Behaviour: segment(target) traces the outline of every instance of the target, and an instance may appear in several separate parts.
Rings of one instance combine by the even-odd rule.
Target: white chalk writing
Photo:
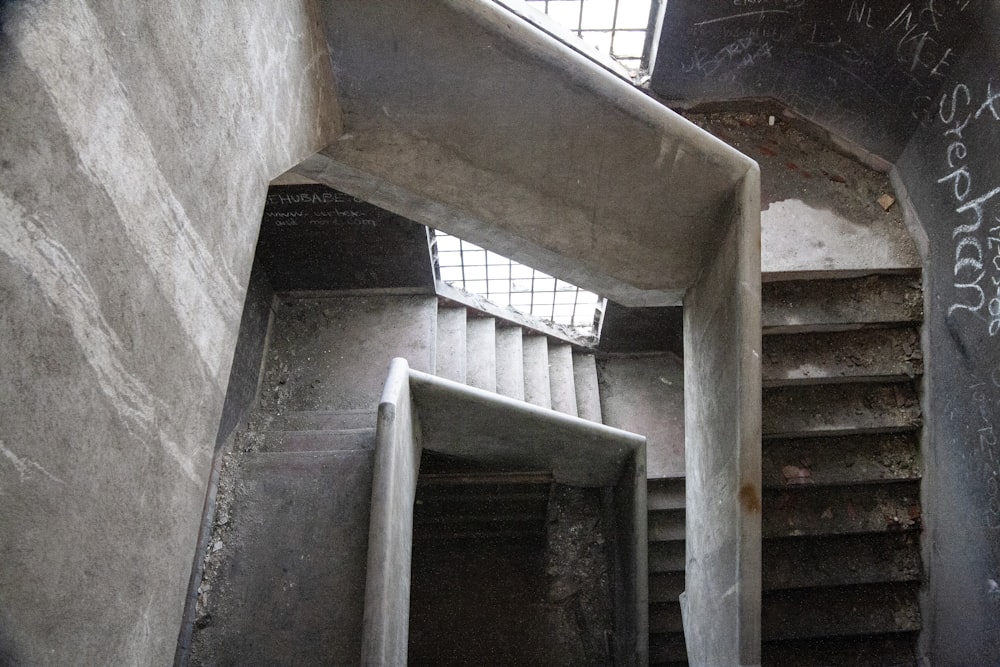
[[[942,95],[938,103],[937,120],[945,126],[943,137],[948,141],[943,160],[944,167],[937,183],[946,186],[957,217],[952,230],[953,254],[953,286],[955,293],[948,306],[947,316],[963,313],[985,323],[990,336],[995,336],[1000,330],[1000,213],[1000,185],[988,182],[985,187],[976,182],[971,164],[969,135],[976,124],[1000,121],[1000,114],[994,105],[1000,97],[1000,91],[995,91],[991,80],[979,96],[965,83],[959,83]]]
[[[986,491],[986,505],[984,509],[984,521],[987,527],[994,530],[1000,530],[1000,447],[993,413],[1000,405],[997,393],[1000,388],[1000,366],[993,371],[989,382],[979,381],[971,385],[972,399],[978,413],[978,419],[975,424],[978,441],[974,450],[979,471]]]

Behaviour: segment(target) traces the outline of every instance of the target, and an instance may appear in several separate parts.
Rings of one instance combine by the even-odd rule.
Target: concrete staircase
[[[763,290],[763,558],[762,659],[767,665],[911,665],[921,622],[917,596],[920,583],[920,410],[916,384],[922,372],[919,329],[922,319],[921,275],[919,271],[897,274],[764,283]]]
[[[439,306],[436,351],[436,374],[441,377],[598,423],[602,421],[597,371],[594,355],[574,348],[569,342],[555,341],[545,335],[525,329],[518,325],[481,314],[464,306],[442,300]]]

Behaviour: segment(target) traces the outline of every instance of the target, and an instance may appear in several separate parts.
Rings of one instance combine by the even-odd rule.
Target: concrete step
[[[375,428],[336,431],[322,430],[266,431],[263,435],[262,451],[271,452],[319,452],[361,450],[372,450],[375,445]]]
[[[603,423],[601,411],[600,393],[595,355],[575,351],[572,356],[574,380],[577,402],[577,413],[581,418],[598,423]]]
[[[650,511],[683,509],[685,505],[685,484],[684,477],[670,477],[647,480],[647,506]]]
[[[578,412],[574,373],[572,347],[566,343],[554,343],[550,342],[548,348],[550,395],[553,410],[574,416],[578,416]]]
[[[497,393],[518,400],[524,400],[524,365],[521,328],[517,326],[497,326],[496,331],[496,377]]]
[[[918,632],[921,626],[918,598],[919,584],[915,582],[904,582],[822,588],[796,589],[766,592],[763,596],[761,621],[763,641],[824,637]]]
[[[466,324],[466,360],[467,372],[466,383],[470,386],[492,392],[496,392],[496,350],[495,319],[488,317],[469,317]]]
[[[683,541],[685,537],[685,509],[680,509],[649,511],[648,516],[647,528],[648,534],[648,541],[652,542],[669,541]]]
[[[923,364],[918,330],[914,327],[895,327],[897,328],[869,329],[845,332],[771,335],[764,338],[761,368],[764,386],[778,386],[838,382],[911,379],[922,374]]]
[[[649,597],[649,604],[671,602],[678,602],[680,593],[684,592],[685,584],[684,572],[667,572],[665,573],[654,573],[650,574],[648,579]]]
[[[199,630],[198,641],[231,664],[360,664],[360,636],[363,620],[370,494],[374,455],[370,449],[319,453],[288,452],[244,454],[241,461],[239,483],[234,488],[226,526],[212,552],[212,560],[220,562],[208,596],[211,622]]]
[[[377,413],[374,407],[370,409],[348,410],[311,410],[289,411],[275,416],[266,426],[267,430],[282,431],[306,431],[310,430],[323,431],[353,430],[371,428],[375,428],[377,421]]]
[[[921,512],[918,481],[867,486],[821,487],[789,487],[778,490],[765,490],[763,497],[762,532],[764,538],[914,531],[919,530],[921,523]]]
[[[650,542],[648,546],[648,569],[650,573],[683,572],[685,567],[685,542],[681,540],[672,541]]]
[[[762,326],[764,334],[846,330],[888,324],[919,323],[922,319],[922,306],[923,298],[919,272],[896,275],[873,275],[860,278],[766,282],[762,285]]]
[[[853,667],[865,667],[908,666],[917,664],[915,651],[916,639],[913,633],[893,633],[882,635],[867,635],[843,637],[813,637],[809,639],[766,642],[762,647],[762,664],[777,667],[826,667],[846,665]]]
[[[778,488],[794,485],[830,485],[875,484],[887,481],[920,480],[921,470],[919,444],[916,430],[905,433],[860,435],[795,439],[779,439],[767,440],[763,443],[762,460],[762,482],[765,488]]]
[[[876,534],[833,535],[808,539],[795,537],[764,540],[762,548],[762,586],[764,590],[852,585],[886,582],[920,581],[921,565],[919,550],[919,535],[913,531]]]
[[[682,633],[666,633],[662,634],[651,634],[649,638],[649,664],[662,667],[679,667],[687,664],[687,658],[685,641]]]
[[[466,383],[467,371],[467,330],[466,326],[467,312],[465,307],[439,307],[437,317],[436,368],[435,374],[446,379],[462,383]]]
[[[663,602],[650,604],[649,609],[649,633],[654,634],[677,633],[683,633],[683,628],[680,605],[679,602]]]
[[[920,405],[912,383],[855,383],[851,384],[769,388],[763,392],[762,411],[763,437],[805,437],[823,435],[843,435],[911,430],[920,425]]]
[[[524,335],[522,340],[523,354],[523,369],[525,389],[525,401],[532,404],[548,409],[552,408],[549,372],[548,347],[546,336],[537,335]]]

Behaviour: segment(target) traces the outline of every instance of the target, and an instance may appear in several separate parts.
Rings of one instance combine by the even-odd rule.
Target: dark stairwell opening
[[[612,663],[613,614],[612,573],[614,544],[609,491],[601,488],[584,488],[554,483],[550,472],[521,470],[469,461],[425,451],[422,458],[414,510],[414,535],[412,556],[409,641],[409,665],[606,665]]]

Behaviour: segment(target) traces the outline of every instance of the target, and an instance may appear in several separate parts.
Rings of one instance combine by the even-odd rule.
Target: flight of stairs
[[[920,334],[923,303],[920,272],[763,284],[763,459],[762,658],[767,665],[912,665],[920,619],[918,592],[921,580],[920,539],[920,406],[917,391],[922,369]]]
[[[469,309],[462,305],[442,299],[439,305],[436,350],[436,374],[441,377],[574,416],[600,423],[602,419],[595,356],[575,348],[570,343],[551,339],[547,336]]]
[[[922,319],[921,274],[917,271],[902,274],[767,282],[763,284],[763,444],[762,665],[826,666],[913,665],[920,622],[918,594],[921,578],[920,541],[920,411],[917,387],[922,370],[920,331]],[[650,664],[683,665],[687,661],[677,595],[683,588],[684,548],[684,479],[649,480]]]

